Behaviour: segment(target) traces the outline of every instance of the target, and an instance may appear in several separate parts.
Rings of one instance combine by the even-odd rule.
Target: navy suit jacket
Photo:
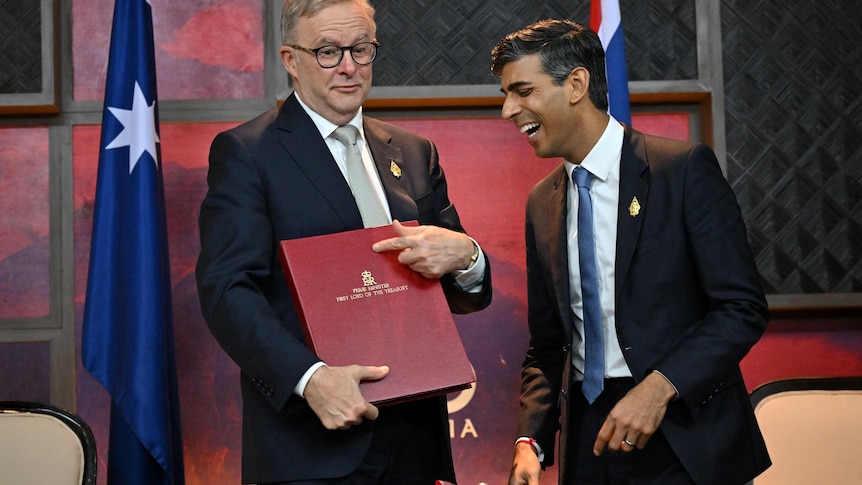
[[[697,484],[744,483],[770,465],[738,364],[767,326],[767,306],[736,198],[723,177],[714,153],[706,146],[645,135],[626,127],[622,150],[615,269],[616,328],[620,347],[636,382],[657,369],[677,387],[680,396],[670,404],[660,429]],[[546,454],[544,466],[554,463],[554,436],[559,427],[567,428],[573,326],[570,307],[566,223],[567,173],[562,165],[534,187],[527,203],[526,234],[528,285],[528,316],[531,339],[523,370],[519,435],[536,437]],[[559,483],[565,483],[569,473],[561,459]],[[560,456],[566,456],[566,432],[560,434]],[[630,205],[635,196],[641,209],[630,213]]]
[[[243,481],[255,483],[342,476],[354,470],[366,453],[375,428],[371,420],[347,430],[327,431],[304,400],[293,394],[293,388],[306,370],[319,359],[305,346],[302,332],[277,256],[278,241],[363,228],[361,217],[348,185],[316,127],[293,95],[281,107],[217,136],[212,143],[208,179],[209,190],[201,206],[200,223],[201,251],[196,270],[199,295],[205,321],[224,350],[240,366],[243,403]],[[456,211],[448,199],[446,181],[433,143],[401,128],[370,118],[363,118],[366,140],[379,171],[393,218],[463,231]],[[440,439],[428,460],[436,460],[441,479],[454,480],[449,441],[445,398],[439,397],[407,404],[401,411],[420,420],[433,420],[440,425]],[[452,311],[460,314],[481,309],[491,303],[490,269],[487,269],[482,293],[472,294],[460,290],[449,275],[440,279]],[[403,175],[398,179],[389,171],[392,161],[400,167]]]

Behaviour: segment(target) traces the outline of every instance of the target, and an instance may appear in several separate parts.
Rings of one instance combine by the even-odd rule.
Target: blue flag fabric
[[[609,113],[617,120],[631,126],[631,118],[625,50],[620,9],[618,0],[591,0],[591,6],[590,27],[598,34],[606,53],[606,69],[608,81],[609,101]]]
[[[112,30],[102,126],[89,272],[84,314],[82,348],[84,366],[107,390],[112,398],[108,464],[108,484],[113,485],[184,485],[183,454],[173,336],[170,274],[160,148],[151,5],[147,0],[116,0]]]

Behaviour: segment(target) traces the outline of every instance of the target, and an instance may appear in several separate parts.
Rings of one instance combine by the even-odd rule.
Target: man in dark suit
[[[554,463],[555,435],[559,428],[559,484],[635,483],[640,484],[742,484],[764,470],[770,463],[738,365],[767,326],[767,307],[735,195],[723,177],[715,155],[707,146],[644,135],[607,115],[607,85],[602,45],[596,33],[574,22],[550,20],[534,24],[501,40],[492,52],[492,72],[500,77],[505,100],[501,116],[514,122],[540,157],[562,157],[565,162],[531,190],[526,211],[526,249],[530,342],[522,371],[521,406],[510,485],[537,484],[542,469]]]
[[[370,90],[372,65],[377,49],[373,8],[364,0],[288,0],[283,5],[281,59],[292,79],[295,92],[277,109],[216,137],[211,147],[207,194],[200,210],[201,251],[196,271],[202,312],[213,334],[241,370],[243,405],[243,479],[244,483],[327,484],[434,484],[436,479],[454,481],[445,396],[378,408],[364,400],[358,382],[384,378],[389,368],[363,365],[327,366],[304,345],[302,331],[277,256],[278,241],[374,226],[355,198],[349,163],[358,162],[371,188],[366,191],[384,225],[394,220],[419,220],[418,228],[393,223],[393,238],[375,243],[374,251],[400,250],[399,261],[425,276],[440,280],[453,313],[468,313],[488,306],[491,298],[490,268],[478,245],[463,232],[457,212],[448,198],[446,181],[433,143],[398,127],[362,116],[361,105]],[[331,134],[345,125],[360,135],[356,142],[339,140]],[[349,144],[359,149],[358,156],[351,156]],[[327,265],[326,254],[320,254],[320,265]]]

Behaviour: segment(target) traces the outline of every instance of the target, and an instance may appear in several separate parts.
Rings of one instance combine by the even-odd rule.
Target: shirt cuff
[[[297,395],[304,398],[304,392],[309,380],[316,370],[326,365],[324,362],[317,362],[308,369],[303,375],[295,387],[293,392]]]
[[[539,462],[542,463],[544,459],[544,453],[541,447],[535,439],[528,437],[520,437],[515,440],[515,445],[521,442],[524,442],[529,444],[536,450],[538,457]]]
[[[454,272],[454,278],[455,282],[460,289],[469,293],[478,293],[482,291],[483,287],[483,283],[486,266],[484,254],[478,243],[472,238],[470,238],[478,249],[479,254],[475,264],[463,270],[458,270]]]
[[[654,369],[653,372],[654,372],[658,374],[666,380],[671,386],[674,390],[675,394],[672,400],[675,400],[679,398],[679,392],[675,385],[662,373],[659,371]]]

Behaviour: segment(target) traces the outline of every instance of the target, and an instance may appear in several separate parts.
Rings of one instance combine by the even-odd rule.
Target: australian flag
[[[591,0],[590,26],[598,35],[605,50],[606,58],[606,69],[608,81],[609,99],[609,112],[617,120],[631,126],[631,116],[629,98],[628,81],[619,0]]]
[[[107,390],[112,398],[107,477],[109,485],[184,485],[183,455],[173,337],[170,275],[160,148],[151,4],[146,0],[116,0],[114,12],[102,125],[90,260],[84,315],[82,349],[84,366]]]

